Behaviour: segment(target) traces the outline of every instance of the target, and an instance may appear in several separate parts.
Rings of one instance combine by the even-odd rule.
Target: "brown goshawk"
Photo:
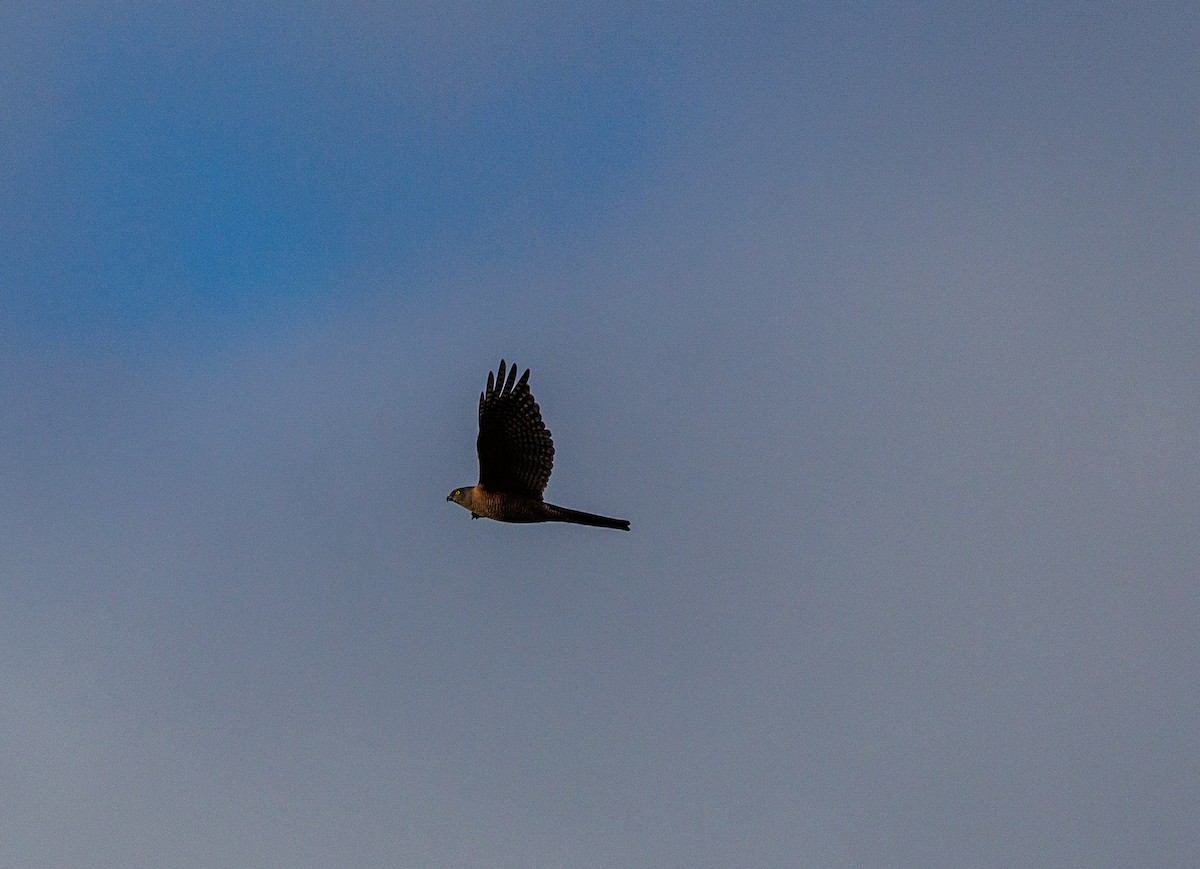
[[[477,447],[480,471],[478,485],[454,489],[446,498],[469,510],[474,518],[482,517],[511,523],[563,522],[625,530],[630,530],[630,522],[561,507],[545,502],[542,497],[553,467],[554,448],[550,431],[544,426],[539,407],[528,387],[529,369],[518,379],[515,365],[506,373],[506,362],[501,359],[496,377],[489,371],[486,391],[480,395]]]

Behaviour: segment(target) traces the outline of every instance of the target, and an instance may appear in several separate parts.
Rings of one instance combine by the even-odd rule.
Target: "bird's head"
[[[457,488],[450,492],[446,499],[448,501],[454,502],[459,504],[463,504],[465,497],[465,492],[463,488]]]

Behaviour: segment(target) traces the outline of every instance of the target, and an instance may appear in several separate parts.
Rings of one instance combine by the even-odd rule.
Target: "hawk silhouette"
[[[489,371],[486,391],[480,394],[477,448],[479,463],[479,482],[474,486],[454,489],[446,498],[469,510],[474,518],[483,517],[511,523],[563,522],[630,531],[630,522],[557,506],[544,501],[542,496],[552,471],[554,452],[552,438],[541,417],[540,409],[528,387],[529,369],[518,379],[515,365],[506,373],[506,363],[501,359],[496,377]]]

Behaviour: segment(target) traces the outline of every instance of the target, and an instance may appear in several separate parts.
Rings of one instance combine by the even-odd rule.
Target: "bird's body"
[[[480,395],[477,447],[481,480],[474,486],[454,489],[447,498],[469,510],[474,518],[482,517],[511,523],[562,522],[628,530],[630,522],[561,507],[545,502],[542,497],[553,467],[554,448],[550,433],[543,423],[539,408],[528,387],[529,369],[517,381],[515,365],[510,369],[506,380],[506,364],[502,359],[496,377],[489,372],[487,390]]]

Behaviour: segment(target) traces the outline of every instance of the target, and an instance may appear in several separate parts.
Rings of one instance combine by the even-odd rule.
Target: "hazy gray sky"
[[[1200,866],[1200,397],[1200,17],[1191,4],[786,4],[694,10],[475,3],[389,6],[362,4],[40,5],[0,12],[0,401],[0,865],[28,867]],[[632,520],[633,532],[473,522],[444,495],[475,480],[476,396],[501,356],[526,368],[558,448],[550,501]]]

